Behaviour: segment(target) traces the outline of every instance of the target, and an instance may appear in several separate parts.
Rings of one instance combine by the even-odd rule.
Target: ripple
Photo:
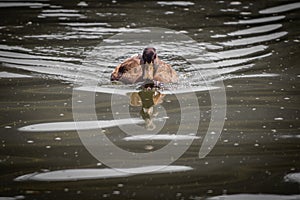
[[[285,134],[283,135],[276,135],[277,138],[288,139],[300,139],[300,135],[298,134],[294,135],[296,134]]]
[[[226,9],[220,9],[221,12],[238,12],[241,11],[235,8],[228,8]]]
[[[226,46],[237,46],[253,44],[257,43],[264,42],[277,39],[286,35],[288,32],[283,31],[283,32],[274,33],[266,35],[259,36],[247,38],[233,40],[226,42],[219,43]]]
[[[122,27],[120,28],[109,28],[99,27],[85,28],[75,27],[71,30],[86,32],[90,32],[103,33],[139,33],[150,32],[149,30],[145,29],[134,29]]]
[[[123,95],[125,96],[131,93],[136,92],[139,90],[133,89],[124,88],[122,89],[105,87],[91,86],[83,86],[73,89],[76,90],[90,92],[96,92],[101,93],[114,94]],[[166,89],[159,92],[162,94],[168,94],[172,95],[173,94],[177,94],[190,93],[200,91],[206,91],[211,90],[218,89],[218,87],[208,86],[197,86],[199,87],[187,88],[176,88],[176,86],[174,90],[171,89],[171,90]]]
[[[238,71],[245,69],[249,69],[255,66],[253,65],[255,64],[249,64],[247,65],[241,65],[233,67],[229,67],[223,68],[218,69],[218,74],[221,75],[232,73]],[[208,76],[209,78],[209,74],[214,74],[215,72],[215,70],[204,70],[200,72],[202,73],[200,74],[205,74],[207,78]]]
[[[25,7],[36,8],[40,8],[50,6],[50,4],[39,3],[33,2],[0,2],[0,8],[16,7]]]
[[[282,27],[282,25],[280,24],[270,24],[272,25],[267,25],[256,27],[251,28],[237,31],[232,32],[227,34],[227,35],[232,36],[248,35],[250,34],[263,33],[272,31]]]
[[[25,196],[21,195],[17,195],[19,196],[9,197],[1,197],[0,195],[0,200],[20,200],[25,199]]]
[[[300,183],[300,173],[290,173],[286,175],[285,174],[284,180],[287,182],[293,182]]]
[[[207,200],[259,200],[295,200],[300,198],[300,195],[285,195],[267,194],[235,194],[233,195],[226,195],[218,196],[207,198]]]
[[[23,36],[26,38],[35,38],[39,40],[47,39],[48,40],[63,40],[80,39],[101,39],[103,34],[97,33],[86,34],[88,33],[74,32],[70,32],[66,34],[47,34],[37,35],[33,35]],[[108,33],[106,34],[110,34],[112,33]]]
[[[81,22],[83,23],[79,22],[75,22],[71,23],[61,23],[59,24],[73,27],[83,27],[98,26],[104,26],[109,27],[112,26],[108,23],[99,23],[97,22],[93,23],[89,23]]]
[[[102,179],[114,178],[127,177],[132,176],[140,174],[157,174],[164,173],[179,172],[183,172],[192,170],[192,168],[187,166],[181,166],[171,165],[167,166],[163,165],[154,165],[156,166],[151,166],[131,168],[119,168],[113,169],[109,168],[97,169],[71,169],[52,171],[46,172],[26,174],[18,177],[13,180],[18,181],[76,181],[81,180]]]
[[[46,13],[77,13],[80,11],[76,10],[64,9],[46,9],[41,12]]]
[[[84,86],[80,87],[74,88],[74,90],[90,92],[95,92],[111,94],[117,94],[126,96],[127,95],[130,93],[136,92],[138,90],[132,89],[124,89],[112,88],[106,87],[90,86]]]
[[[216,69],[222,67],[226,67],[230,66],[237,65],[251,61],[258,59],[259,59],[273,55],[270,53],[269,53],[259,56],[245,58],[237,59],[232,59],[220,61],[212,63],[210,63],[200,64],[196,66],[186,67],[184,71],[186,72],[199,70],[200,69]]]
[[[270,22],[277,21],[285,18],[286,17],[282,15],[280,16],[264,17],[260,18],[245,20],[240,20],[237,22],[225,22],[224,24],[230,25],[243,24],[256,24]]]
[[[20,53],[8,51],[1,51],[0,58],[0,62],[2,62],[5,67],[11,68],[15,68],[25,70],[32,72],[36,72],[40,74],[46,74],[53,77],[52,78],[64,80],[73,82],[77,80],[79,84],[81,80],[99,80],[97,73],[93,70],[98,70],[94,68],[89,68],[85,69],[82,73],[78,74],[78,71],[81,67],[81,65],[72,63],[73,62],[81,62],[81,60],[77,58],[67,57],[56,57],[46,56],[34,55],[27,53]],[[7,49],[11,48],[5,47]]]
[[[280,74],[268,73],[263,73],[261,74],[256,74],[240,75],[232,75],[230,76],[231,80],[233,78],[255,78],[270,77],[278,77],[279,75]]]
[[[166,134],[159,134],[155,135],[145,134],[144,135],[140,135],[130,136],[123,138],[123,140],[128,141],[141,141],[158,140],[189,140],[200,139],[200,137],[191,135],[184,135]]]
[[[186,1],[158,1],[157,4],[164,6],[164,5],[171,6],[190,6],[194,5],[194,2]]]
[[[86,18],[86,16],[79,13],[80,12],[76,10],[66,9],[46,9],[48,10],[43,10],[41,14],[37,16],[39,18],[56,17],[60,19],[75,18]]]
[[[26,53],[20,53],[9,51],[1,51],[0,49],[0,57],[13,58],[20,59],[31,59],[42,60],[40,59],[47,60],[64,61],[81,61],[81,59],[69,57],[58,57],[46,56],[34,55]],[[1,61],[1,58],[0,59]]]
[[[70,17],[81,18],[85,18],[87,17],[83,15],[78,13],[43,13],[39,15],[38,18],[42,18],[53,17]]]
[[[88,121],[81,121],[73,122],[75,121],[69,122],[57,122],[47,123],[35,124],[22,127],[18,129],[19,131],[26,132],[43,132],[64,131],[85,130],[107,128],[124,125],[135,124],[140,124],[144,123],[144,120],[137,118],[131,118],[129,119],[108,120]]]
[[[11,46],[0,44],[0,49],[5,50],[14,50],[26,52],[32,52],[32,50],[28,49],[18,46]]]
[[[0,71],[0,78],[30,78],[33,76],[19,74],[7,72],[2,71],[1,73]]]
[[[119,12],[121,13],[115,13],[108,12],[104,13],[97,13],[95,14],[101,17],[105,17],[114,16],[114,17],[119,16],[125,16],[128,14],[124,13]]]
[[[248,47],[237,49],[224,51],[218,52],[208,53],[203,56],[204,59],[207,60],[211,60],[215,61],[219,60],[232,58],[241,57],[249,55],[266,50],[268,47],[269,46],[261,45],[257,45],[259,46]]]
[[[295,2],[297,3],[292,3],[284,5],[282,5],[274,7],[269,8],[259,11],[260,14],[269,14],[280,13],[296,9],[299,9],[300,7],[300,2]]]

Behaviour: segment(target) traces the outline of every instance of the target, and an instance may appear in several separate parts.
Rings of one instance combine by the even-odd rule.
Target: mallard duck
[[[168,64],[159,59],[156,52],[156,49],[152,47],[148,47],[144,49],[142,56],[141,54],[137,55],[127,59],[115,68],[111,75],[111,81],[119,81],[126,84],[131,84],[141,82],[145,82],[168,83],[174,83],[178,81],[178,77],[176,71]]]

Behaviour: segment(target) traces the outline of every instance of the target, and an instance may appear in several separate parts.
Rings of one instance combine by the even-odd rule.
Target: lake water
[[[40,0],[22,1],[0,0],[0,93],[1,97],[0,152],[0,200],[29,199],[217,199],[227,200],[276,199],[283,200],[300,199],[300,177],[299,86],[300,72],[299,67],[300,39],[299,2],[278,0],[255,1],[72,1]],[[156,48],[161,59],[172,65],[179,75],[179,83],[165,86],[164,90],[154,91],[141,91],[138,85],[128,85],[112,84],[109,79],[113,69],[126,58],[139,53],[148,45]]]

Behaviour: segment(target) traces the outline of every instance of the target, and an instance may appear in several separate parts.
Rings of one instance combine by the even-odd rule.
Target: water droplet
[[[84,1],[82,1],[78,3],[77,6],[80,6],[85,7],[89,5]]]
[[[144,149],[147,150],[153,150],[155,148],[151,145],[145,145]]]
[[[212,194],[213,193],[213,189],[212,191],[211,189],[207,191],[208,194]]]
[[[234,2],[230,2],[230,5],[241,5],[241,2],[237,1],[232,1]]]
[[[116,190],[115,191],[114,190],[112,194],[117,195],[121,194],[120,193],[120,191]]]
[[[283,118],[279,117],[275,118],[274,119],[274,120],[279,121],[283,120]]]

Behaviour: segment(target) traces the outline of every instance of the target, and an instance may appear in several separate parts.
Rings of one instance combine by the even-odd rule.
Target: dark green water
[[[0,101],[1,105],[0,124],[0,199],[189,199],[299,199],[300,148],[299,117],[299,46],[300,38],[299,3],[292,1],[167,1],[70,1],[28,1],[0,1]],[[81,105],[81,99],[74,101],[73,89],[95,81],[100,88],[95,94],[95,111],[104,135],[125,151],[149,153],[163,148],[171,142],[179,127],[183,112],[175,95],[166,94],[162,102],[154,107],[158,113],[154,122],[161,138],[141,139],[144,134],[149,133],[144,127],[140,116],[141,106],[129,106],[129,97],[127,106],[134,121],[125,121],[125,127],[129,128],[137,123],[140,129],[136,129],[137,138],[127,137],[124,130],[109,120],[122,119],[123,112],[117,114],[112,108],[112,93],[100,89],[105,87],[119,88],[121,92],[127,89],[110,83],[109,78],[114,67],[127,57],[141,52],[145,45],[135,37],[131,42],[116,41],[115,34],[119,34],[117,38],[129,34],[143,33],[144,27],[158,27],[178,31],[194,40],[197,44],[164,41],[156,45],[160,58],[173,65],[181,77],[180,84],[190,84],[190,88],[198,85],[198,90],[181,94],[187,100],[196,97],[199,107],[186,110],[191,117],[199,114],[201,120],[195,122],[191,119],[184,128],[190,135],[173,143],[174,150],[194,138],[187,150],[168,167],[154,172],[146,172],[149,166],[140,161],[142,168],[123,167],[140,174],[118,173],[92,155],[83,144],[74,124],[74,102],[78,103],[81,116],[89,120],[88,105]],[[227,107],[225,122],[216,144],[205,158],[199,158],[198,154],[211,120],[211,101],[209,89],[202,89],[203,84],[214,86],[214,82],[223,82],[226,93]],[[92,136],[96,130],[84,123],[76,127],[84,126],[84,134]],[[192,67],[185,58],[190,56],[196,60]],[[193,123],[199,126],[196,132],[189,132]],[[107,43],[104,49],[96,50],[103,41]],[[98,149],[105,152],[105,143],[100,143]],[[111,155],[111,162],[123,161]],[[165,165],[158,157],[156,165]],[[205,75],[208,80],[204,81],[199,75]],[[82,97],[89,92],[83,90]],[[126,100],[127,95],[119,95]]]

